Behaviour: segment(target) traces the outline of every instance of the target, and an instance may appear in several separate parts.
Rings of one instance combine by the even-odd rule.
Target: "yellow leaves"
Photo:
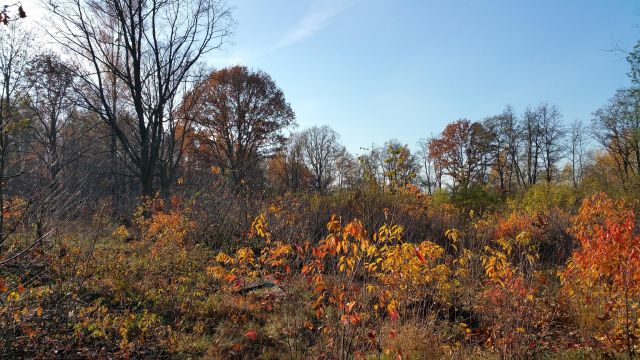
[[[530,243],[531,239],[531,234],[530,232],[525,230],[526,231],[522,231],[519,233],[518,234],[515,239],[518,244],[523,245],[527,245]]]
[[[247,264],[253,264],[255,261],[254,253],[252,249],[247,247],[241,247],[236,251],[235,256],[237,263],[240,264],[246,265]]]
[[[233,264],[236,262],[234,258],[230,256],[223,252],[219,252],[215,258],[216,261],[220,263],[227,264]]]
[[[366,249],[366,254],[368,257],[372,257],[373,256],[377,253],[378,249],[377,247],[373,245],[369,245]]]
[[[262,213],[256,217],[252,224],[252,235],[256,235],[264,239],[268,244],[271,239],[271,234],[268,229],[268,223],[265,214]]]
[[[511,255],[512,251],[513,251],[513,247],[509,240],[504,238],[500,238],[495,241],[495,242],[501,246],[502,250],[502,251],[506,253],[506,255]]]
[[[122,225],[118,227],[113,231],[112,236],[119,240],[123,240],[129,237],[129,233],[127,229],[124,225]]]
[[[227,272],[222,266],[216,265],[215,266],[211,266],[207,267],[207,274],[217,279],[222,279],[224,275],[225,276]]]
[[[460,236],[460,232],[456,229],[449,229],[445,231],[445,237],[454,243],[457,242]]]
[[[340,272],[344,272],[348,274],[352,274],[354,272],[356,263],[358,259],[354,257],[350,256],[341,256],[338,261],[338,268]]]
[[[399,225],[394,225],[390,226],[384,223],[379,229],[377,233],[376,241],[380,243],[391,243],[400,241],[404,233],[404,228]]]
[[[507,258],[507,254],[487,246],[485,248],[486,254],[481,257],[486,276],[491,280],[503,286],[505,284],[504,279],[514,274],[516,271],[511,265]]]
[[[20,300],[20,294],[17,292],[14,291],[10,293],[7,298],[7,302],[16,302]]]

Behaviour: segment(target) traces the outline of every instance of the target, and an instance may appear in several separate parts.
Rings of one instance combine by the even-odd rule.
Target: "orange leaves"
[[[359,324],[362,320],[362,318],[360,314],[344,314],[342,315],[341,316],[341,323],[344,325],[355,325]]]
[[[276,239],[269,231],[265,217],[258,216],[252,226],[252,233],[274,238],[264,244],[258,257],[252,256],[249,249],[239,250],[231,256],[221,253],[216,258],[218,264],[211,266],[211,273],[218,274],[221,267],[232,283],[247,278],[249,273],[258,278],[283,274],[278,270],[290,268],[294,273],[298,268],[308,288],[313,290],[313,295],[306,300],[311,314],[315,313],[319,336],[326,336],[329,343],[340,333],[350,336],[360,333],[365,334],[381,322],[397,322],[412,300],[431,293],[440,286],[444,288],[452,272],[449,267],[450,260],[446,256],[444,248],[427,240],[418,244],[403,240],[404,227],[394,224],[385,224],[370,234],[362,221],[355,219],[342,225],[338,216],[333,215],[327,224],[328,235],[314,245],[308,244],[290,246]],[[365,340],[370,347],[370,340],[359,338],[356,342]],[[291,276],[281,278],[291,280],[296,278]]]
[[[366,232],[364,228],[364,224],[359,220],[356,219],[345,226],[344,233],[344,238],[348,235],[356,239],[361,241],[362,240],[366,237]]]
[[[640,307],[640,236],[635,233],[636,222],[636,213],[625,206],[624,202],[616,202],[608,198],[603,194],[598,194],[584,201],[578,213],[573,219],[572,231],[580,244],[580,248],[574,252],[565,270],[560,272],[564,293],[579,307],[590,308],[589,315],[617,331],[621,338],[619,342],[609,343],[611,335],[604,332],[601,337],[603,342],[615,347],[635,342],[635,337],[640,337],[640,318],[636,312],[630,312],[629,309]]]
[[[351,312],[356,303],[356,301],[352,301],[346,304],[346,308],[347,312]]]
[[[310,272],[310,268],[311,269],[309,265],[303,265],[303,267],[301,269],[301,273],[305,275],[306,275]]]
[[[134,215],[135,223],[139,229],[143,240],[151,241],[156,243],[160,246],[170,244],[181,246],[184,245],[190,232],[194,229],[195,223],[189,219],[187,215],[189,210],[183,207],[180,199],[176,197],[172,198],[172,209],[168,211],[165,210],[165,203],[161,198],[157,197],[147,201],[137,209]],[[124,235],[124,229],[118,229],[118,235]]]
[[[506,218],[498,219],[494,234],[495,239],[499,239],[516,242],[522,245],[528,245],[531,239],[538,238],[542,232],[542,226],[540,222],[537,218],[541,218],[542,215],[538,214],[534,217],[533,215],[522,213],[513,212]]]
[[[340,230],[341,228],[340,222],[337,216],[335,215],[331,215],[331,219],[330,220],[327,224],[327,228],[329,232],[336,232]]]
[[[578,214],[573,220],[574,225],[572,230],[582,247],[574,253],[572,259],[573,267],[577,272],[576,276],[591,277],[594,282],[596,278],[604,276],[616,286],[627,286],[630,281],[638,285],[629,289],[635,293],[640,293],[640,285],[637,281],[640,277],[640,250],[638,246],[640,242],[640,237],[634,233],[636,218],[634,211],[625,208],[624,203],[611,200],[600,194],[584,202]]]

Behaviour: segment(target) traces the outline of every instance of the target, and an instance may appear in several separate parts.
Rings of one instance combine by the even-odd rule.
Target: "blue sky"
[[[219,67],[240,64],[268,72],[283,91],[297,114],[298,130],[315,125],[329,125],[338,131],[348,149],[355,153],[373,143],[380,145],[393,137],[413,147],[421,139],[440,132],[446,124],[461,118],[476,120],[501,112],[506,104],[511,104],[519,112],[542,101],[558,104],[567,122],[579,119],[589,123],[593,111],[604,104],[617,88],[628,85],[628,66],[622,53],[609,51],[617,47],[629,49],[640,39],[640,1],[634,0],[287,0],[225,0],[234,8],[233,15],[237,23],[234,38],[223,50],[208,55],[208,65]],[[36,22],[43,17],[34,0],[21,0],[30,15],[27,20]]]
[[[362,145],[381,144],[393,137],[412,146],[421,138],[440,132],[447,123],[460,118],[478,120],[501,111],[506,104],[511,104],[519,111],[543,101],[559,105],[567,122],[578,118],[588,122],[592,112],[607,101],[616,89],[627,84],[627,65],[623,55],[608,50],[617,47],[630,48],[640,37],[640,2],[621,0],[529,0],[452,0],[448,1],[336,0],[231,0],[237,25],[233,42],[209,58],[210,65],[219,66],[241,64],[267,71],[282,89],[297,114],[299,129],[325,123],[338,131],[349,150],[357,152]]]

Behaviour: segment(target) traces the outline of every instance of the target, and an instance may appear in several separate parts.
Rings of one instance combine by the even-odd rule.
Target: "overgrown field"
[[[500,210],[468,211],[454,205],[446,195],[428,197],[411,185],[395,193],[344,193],[326,197],[288,195],[263,204],[246,229],[234,238],[231,229],[218,229],[213,239],[213,226],[225,223],[203,211],[198,199],[149,200],[120,225],[99,208],[91,223],[69,224],[50,241],[39,245],[18,261],[5,264],[0,275],[0,339],[3,358],[117,358],[328,359],[539,358],[556,359],[627,358],[637,356],[640,331],[640,252],[634,203],[614,200],[601,193],[579,200],[569,187],[543,185],[505,202]],[[17,236],[12,250],[22,245]]]

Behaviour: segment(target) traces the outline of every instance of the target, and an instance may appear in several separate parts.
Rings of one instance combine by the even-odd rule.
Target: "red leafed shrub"
[[[572,230],[581,246],[573,254],[565,269],[560,273],[565,294],[574,305],[580,319],[588,330],[595,330],[597,339],[606,347],[627,352],[631,359],[638,350],[638,338],[640,334],[640,238],[636,230],[637,221],[635,212],[627,208],[624,202],[611,200],[603,194],[598,194],[584,201],[578,213],[574,218]]]

